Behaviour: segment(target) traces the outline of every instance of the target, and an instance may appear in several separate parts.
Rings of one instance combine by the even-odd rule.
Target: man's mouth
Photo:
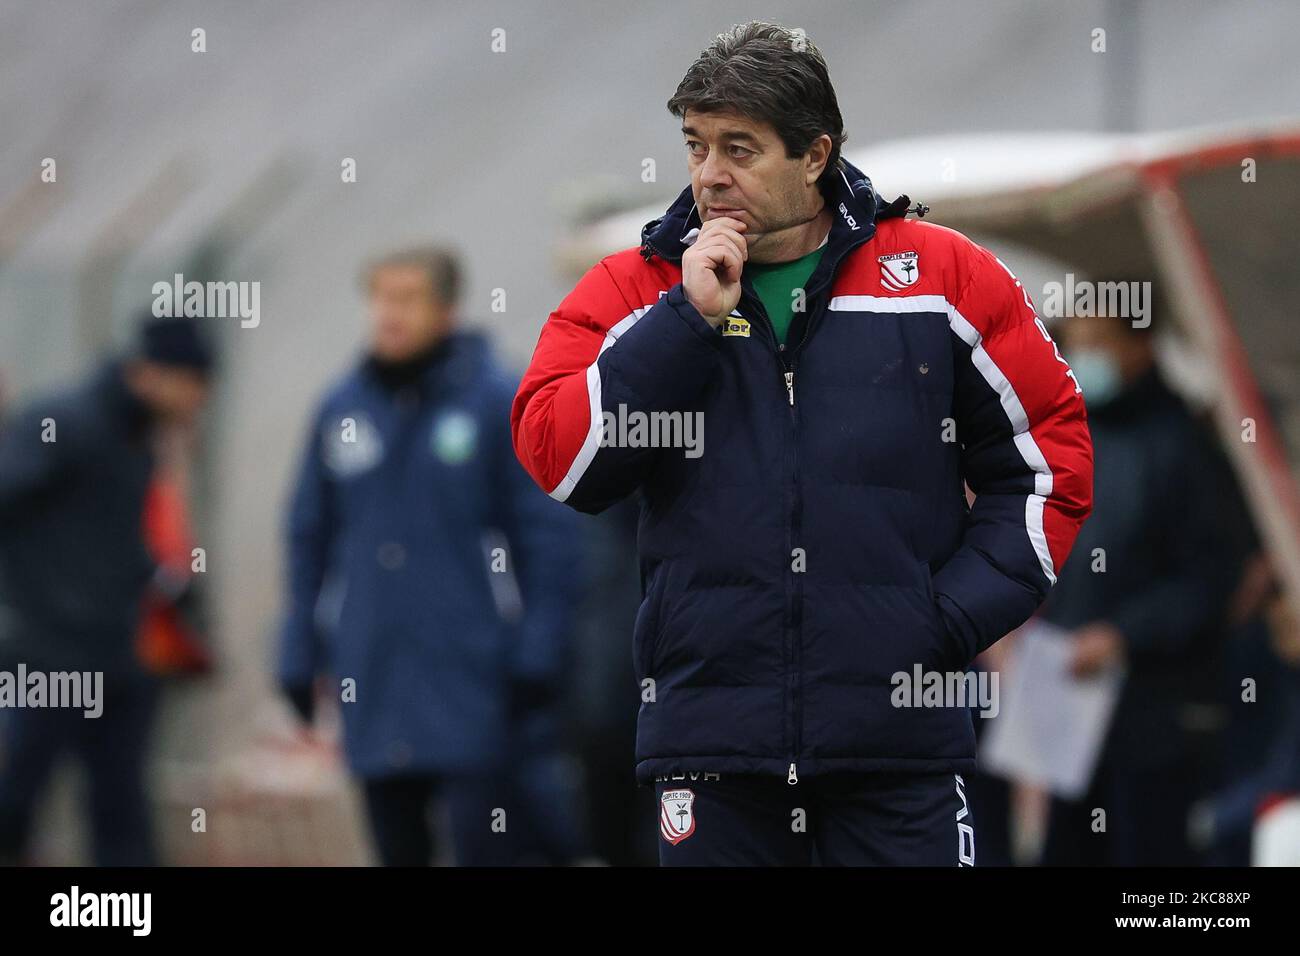
[[[739,214],[745,212],[744,208],[713,205],[707,206],[707,215],[711,217],[735,217]]]

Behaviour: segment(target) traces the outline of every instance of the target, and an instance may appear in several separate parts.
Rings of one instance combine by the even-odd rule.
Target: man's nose
[[[725,188],[731,185],[730,173],[725,160],[716,151],[710,150],[701,167],[701,186],[709,188]]]

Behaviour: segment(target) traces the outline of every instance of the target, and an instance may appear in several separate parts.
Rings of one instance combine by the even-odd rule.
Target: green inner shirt
[[[788,262],[768,264],[746,263],[745,270],[751,280],[755,292],[762,303],[772,323],[778,342],[784,343],[794,316],[794,290],[805,289],[808,281],[820,261],[825,245],[802,257]]]

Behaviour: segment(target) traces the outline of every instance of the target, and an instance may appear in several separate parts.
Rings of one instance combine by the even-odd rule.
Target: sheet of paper
[[[1021,628],[1009,667],[1010,674],[1003,676],[999,714],[985,734],[980,750],[980,764],[988,772],[1043,787],[1068,800],[1082,797],[1088,788],[1123,682],[1123,669],[1116,667],[1084,680],[1073,677],[1069,670],[1071,642],[1065,630],[1045,622],[1031,621]]]

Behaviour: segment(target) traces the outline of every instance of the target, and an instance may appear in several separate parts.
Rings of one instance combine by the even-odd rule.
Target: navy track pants
[[[656,809],[659,814],[659,856],[661,866],[869,866],[878,865],[973,866],[975,861],[974,822],[962,777],[951,773],[840,773],[807,778],[792,786],[780,777],[701,773],[664,775],[655,780]]]

